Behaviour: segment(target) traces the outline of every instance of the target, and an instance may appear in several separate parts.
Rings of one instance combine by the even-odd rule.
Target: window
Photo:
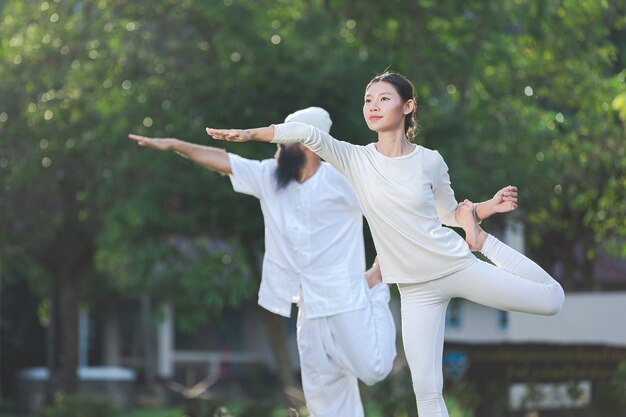
[[[452,299],[449,303],[447,308],[446,317],[446,329],[460,329],[462,324],[462,316],[461,312],[462,300],[458,299]]]
[[[503,331],[504,331],[508,330],[509,320],[509,314],[507,311],[503,311],[499,310],[498,313],[498,328]]]

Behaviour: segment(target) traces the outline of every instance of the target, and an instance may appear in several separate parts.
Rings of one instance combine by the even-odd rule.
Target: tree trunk
[[[141,307],[142,339],[144,358],[146,385],[150,386],[154,385],[156,378],[156,363],[154,351],[154,341],[151,321],[152,317],[152,299],[149,293],[146,290],[142,291],[140,299]]]
[[[272,313],[262,308],[264,316],[266,327],[269,337],[270,344],[277,367],[279,378],[283,386],[295,386],[299,385],[294,377],[293,370],[291,366],[291,361],[288,348],[286,341],[288,340],[286,328],[286,319],[278,315]]]
[[[300,384],[295,378],[292,366],[287,342],[288,338],[286,329],[287,321],[284,317],[274,314],[262,308],[264,319],[276,367],[279,380],[284,393],[289,401],[298,408],[304,405],[304,401],[293,395],[289,395],[290,388],[295,388],[299,389]]]
[[[119,366],[121,363],[121,339],[119,322],[118,307],[114,301],[107,304],[105,308],[106,314],[103,329],[104,340],[103,341],[103,352],[104,365],[109,366]]]
[[[288,341],[286,329],[286,319],[261,308],[266,326],[274,360],[276,365],[279,381],[283,389],[290,387],[298,387],[300,384],[296,381],[290,359],[287,342]],[[249,248],[246,252],[249,263],[255,275],[261,278],[262,274],[259,260],[254,251]],[[292,400],[288,396],[288,400]]]
[[[72,276],[62,276],[60,282],[61,282],[60,301],[60,316],[62,321],[60,325],[61,347],[60,357],[62,370],[61,375],[61,385],[67,394],[71,394],[78,391],[78,377],[77,373],[78,365],[78,329],[79,307],[79,279]]]
[[[79,304],[79,279],[73,278],[68,274],[60,274],[54,281],[51,289],[50,312],[50,323],[48,331],[48,340],[47,356],[49,375],[49,380],[47,392],[47,402],[52,403],[57,394],[71,394],[78,391],[78,378],[77,374],[78,362],[78,326]]]
[[[61,392],[59,377],[61,369],[61,362],[59,356],[61,349],[60,342],[60,332],[59,328],[61,320],[59,309],[60,303],[59,299],[60,287],[58,279],[54,278],[50,291],[50,312],[49,325],[47,329],[47,343],[46,352],[47,366],[49,373],[49,377],[46,396],[46,403],[51,404],[54,400],[55,395]]]
[[[581,276],[581,286],[584,291],[601,291],[601,284],[595,280],[595,262],[597,258],[598,248],[593,232],[582,230],[576,235],[579,237],[580,253],[579,269]]]

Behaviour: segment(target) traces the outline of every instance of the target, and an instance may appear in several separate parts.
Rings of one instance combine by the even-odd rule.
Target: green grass
[[[449,413],[450,417],[474,417],[473,413],[468,411],[464,411],[458,403],[452,396],[447,396],[445,400]],[[389,413],[385,413],[385,411],[374,401],[369,401],[365,405],[366,416],[371,417],[389,417]],[[403,412],[399,413],[396,412],[393,417],[406,417],[409,415]]]
[[[113,417],[184,417],[183,406],[171,407],[156,409],[134,409],[118,411]],[[374,400],[366,400],[364,405],[367,417],[391,417],[387,409],[387,413],[378,402]],[[453,396],[447,396],[446,401],[449,411],[451,417],[474,417],[471,412],[463,411]],[[248,408],[249,404],[242,403],[241,401],[230,403],[226,400],[223,405],[231,415],[237,417],[242,416],[245,410],[250,411]],[[37,415],[26,416],[6,411],[11,410],[14,404],[5,403],[0,405],[0,417],[40,417]],[[287,417],[289,406],[285,404],[275,407],[266,417]],[[396,412],[392,417],[408,417],[406,412]],[[300,412],[300,417],[308,417],[309,415],[305,407]]]
[[[184,417],[183,409],[179,407],[170,407],[172,408],[154,409],[141,409],[121,411],[116,414],[115,417]],[[472,413],[462,411],[454,399],[447,397],[446,401],[451,417],[474,417]],[[369,402],[365,404],[367,417],[388,417],[375,402]],[[233,416],[238,416],[242,409],[242,405],[229,405],[224,405]],[[275,411],[274,415],[283,417],[288,407],[282,407]],[[9,413],[0,412],[0,417],[25,417]],[[299,416],[304,417],[309,416],[304,409]],[[397,414],[393,417],[405,417],[401,414]]]
[[[166,409],[155,410],[148,409],[121,412],[115,415],[115,417],[183,417],[183,410],[180,408],[170,408]],[[240,404],[238,405],[230,405],[226,404],[225,407],[233,416],[239,416],[242,411],[245,407]],[[281,417],[286,416],[288,408],[287,405],[274,411],[271,416],[267,417],[277,416]],[[303,410],[300,414],[301,417],[306,417],[309,415]],[[0,417],[19,417],[17,416],[4,416],[0,415]]]
[[[116,414],[115,413],[115,417],[183,417],[183,412],[181,408],[168,408],[164,409],[150,409],[134,410],[122,411]],[[26,416],[9,413],[0,413],[0,417],[24,417]]]
[[[169,408],[165,409],[152,409],[132,410],[121,412],[116,415],[116,417],[182,417],[183,413],[182,409],[178,408]]]
[[[448,408],[450,417],[474,417],[474,414],[470,411],[464,411],[453,397],[446,397],[445,401]]]

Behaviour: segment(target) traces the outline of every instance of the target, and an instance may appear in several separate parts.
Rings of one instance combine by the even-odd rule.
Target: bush
[[[59,395],[51,406],[47,407],[44,411],[43,417],[113,417],[115,413],[112,405],[107,401],[102,399],[81,395]]]

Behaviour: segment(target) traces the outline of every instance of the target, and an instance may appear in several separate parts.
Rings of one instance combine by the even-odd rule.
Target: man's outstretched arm
[[[163,151],[172,151],[190,160],[199,165],[225,175],[230,175],[232,171],[228,155],[224,149],[211,147],[195,144],[172,138],[151,138],[133,134],[129,134],[128,137],[140,146]]]

